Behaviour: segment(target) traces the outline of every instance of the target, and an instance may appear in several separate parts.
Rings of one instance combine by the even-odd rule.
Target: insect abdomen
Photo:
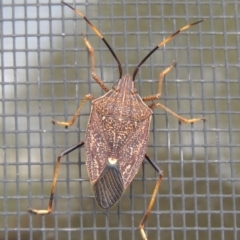
[[[98,179],[96,183],[94,183],[93,188],[94,195],[97,202],[101,208],[106,209],[111,208],[121,197],[124,191],[124,187],[122,177],[117,165],[117,164],[111,164],[107,165],[106,166],[104,170]]]

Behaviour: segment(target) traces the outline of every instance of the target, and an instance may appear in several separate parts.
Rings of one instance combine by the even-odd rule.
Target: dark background
[[[240,104],[240,68],[240,6],[238,1],[161,1],[157,0],[141,1],[72,1],[68,4],[76,5],[104,35],[115,51],[123,65],[124,73],[132,73],[135,67],[152,48],[175,31],[187,24],[203,18],[207,20],[182,33],[163,48],[157,51],[141,68],[136,78],[136,87],[142,97],[155,93],[158,86],[159,73],[176,59],[179,64],[168,74],[164,83],[163,96],[159,101],[172,110],[187,118],[206,116],[207,121],[193,124],[180,124],[174,117],[159,109],[155,109],[150,129],[148,155],[164,170],[164,178],[152,212],[145,228],[149,239],[180,240],[238,240],[240,236],[239,232],[240,190],[239,174],[240,168]],[[87,103],[75,124],[67,129],[51,124],[51,119],[64,120],[70,119],[84,96],[90,92],[97,98],[104,93],[91,77],[89,59],[81,34],[85,32],[95,49],[96,61],[96,71],[110,88],[119,79],[117,65],[105,45],[72,10],[56,1],[1,0],[0,5],[0,46],[1,50],[0,87],[0,231],[0,239],[140,239],[140,234],[137,228],[146,209],[157,179],[156,173],[148,163],[144,164],[118,204],[106,212],[98,207],[93,197],[85,165],[84,149],[75,151],[62,160],[53,213],[44,217],[28,215],[27,211],[28,207],[47,208],[52,178],[57,155],[64,149],[84,139],[91,106]]]

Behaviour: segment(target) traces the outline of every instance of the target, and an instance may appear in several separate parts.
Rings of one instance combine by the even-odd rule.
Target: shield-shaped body
[[[92,101],[92,109],[86,133],[85,145],[86,159],[86,163],[90,180],[93,186],[93,190],[96,200],[101,208],[107,209],[114,205],[121,197],[124,191],[137,173],[146,153],[149,131],[149,126],[151,119],[152,111],[142,100],[134,88],[134,84],[129,74],[120,79],[117,85],[110,91],[101,97]]]

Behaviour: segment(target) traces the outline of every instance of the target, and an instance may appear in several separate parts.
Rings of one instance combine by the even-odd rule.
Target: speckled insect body
[[[84,35],[84,41],[90,55],[92,77],[106,93],[103,96],[96,99],[90,94],[85,95],[76,112],[69,122],[64,122],[52,120],[53,124],[58,124],[67,127],[73,125],[80,112],[87,100],[92,101],[92,108],[86,133],[85,140],[74,145],[61,152],[57,158],[48,207],[47,209],[37,209],[29,208],[29,212],[34,214],[43,215],[51,213],[53,209],[53,199],[60,165],[60,161],[62,157],[85,145],[86,164],[95,199],[101,208],[106,209],[112,207],[115,203],[119,201],[124,191],[132,181],[139,169],[145,158],[157,173],[158,177],[147,209],[139,225],[140,232],[143,239],[148,240],[144,228],[154,203],[163,175],[161,170],[155,162],[146,154],[149,131],[149,127],[152,115],[152,110],[157,107],[161,108],[175,117],[180,121],[186,123],[192,123],[205,119],[201,118],[186,119],[180,116],[160,103],[153,103],[147,106],[145,102],[159,99],[161,95],[162,85],[165,76],[176,64],[176,60],[159,75],[158,89],[156,94],[144,97],[140,97],[134,87],[134,81],[137,73],[141,65],[158,49],[174,38],[177,34],[203,21],[201,20],[185,26],[161,42],[153,49],[148,54],[137,66],[134,71],[132,77],[129,75],[122,76],[122,69],[121,64],[113,50],[102,35],[80,11],[63,2],[63,3],[69,7],[82,17],[107,46],[118,65],[119,71],[119,79],[118,84],[109,90],[104,81],[99,78],[95,72],[94,67],[94,49]]]
[[[101,97],[92,101],[92,109],[86,133],[85,143],[86,163],[90,180],[93,185],[93,191],[98,204],[105,209],[109,208],[117,202],[138,171],[145,156],[148,139],[149,127],[151,119],[152,111],[142,100],[136,91],[130,75],[125,75],[113,89]]]

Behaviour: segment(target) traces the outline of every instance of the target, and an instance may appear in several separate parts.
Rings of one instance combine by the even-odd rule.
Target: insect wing
[[[138,122],[137,126],[135,130],[127,140],[119,155],[119,163],[118,161],[120,172],[121,172],[124,184],[124,188],[126,188],[131,182],[138,171],[146,153],[146,149],[148,140],[149,130],[149,126],[151,119],[151,115],[147,118],[142,120],[143,121]]]
[[[85,149],[86,159],[86,164],[89,176],[91,183],[94,183],[98,178],[106,166],[108,158],[108,144],[104,135],[104,130],[100,123],[101,123],[98,113],[92,107],[91,115],[89,120],[88,127],[86,133]]]
[[[97,203],[98,201],[99,206],[105,209],[109,208],[117,202],[138,171],[144,158],[148,141],[149,125],[151,119],[151,115],[137,122],[135,129],[135,131],[128,135],[128,137],[122,146],[118,154],[118,158],[116,164],[109,164],[109,153],[111,149],[106,137],[106,132],[101,120],[101,116],[93,107],[86,134],[86,143],[85,147],[86,155],[86,163],[90,180],[93,185],[93,190]]]

